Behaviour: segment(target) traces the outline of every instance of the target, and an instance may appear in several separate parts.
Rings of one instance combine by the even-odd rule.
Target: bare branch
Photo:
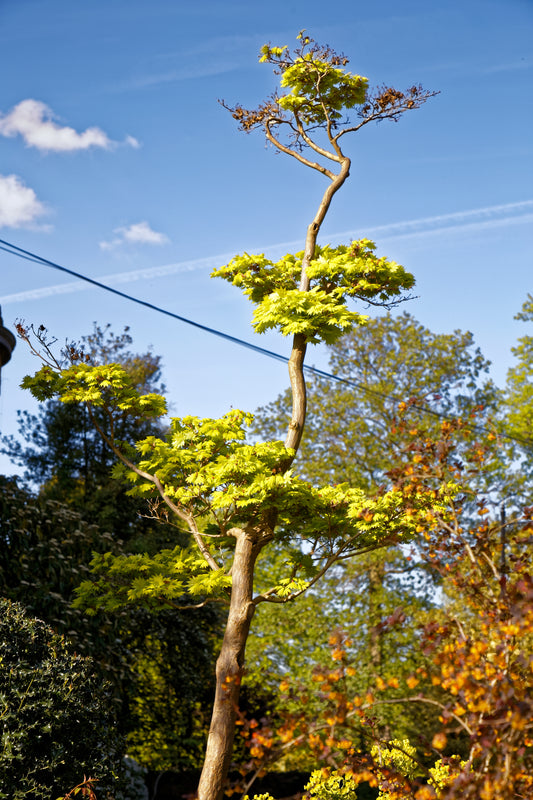
[[[332,181],[335,180],[336,176],[333,172],[317,162],[313,162],[305,158],[299,151],[282,144],[274,135],[272,132],[271,127],[274,123],[268,120],[265,124],[265,134],[267,139],[279,150],[295,158],[303,164],[329,177]]]
[[[420,85],[410,87],[405,93],[386,86],[379,87],[373,95],[368,95],[366,103],[361,108],[357,115],[362,118],[360,123],[343,128],[334,138],[336,142],[345,134],[357,131],[370,122],[378,122],[384,120],[398,121],[403,113],[420,108],[430,98],[437,96],[441,92],[425,90]]]

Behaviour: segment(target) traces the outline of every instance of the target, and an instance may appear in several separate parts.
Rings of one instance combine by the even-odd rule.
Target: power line
[[[0,250],[28,261],[50,267],[73,276],[97,287],[172,318],[265,356],[286,363],[290,361],[288,357],[213,328],[202,324],[158,306],[149,302],[128,294],[78,272],[15,245],[0,238]],[[361,390],[372,396],[393,401],[398,403],[403,402],[403,398],[388,394],[372,388],[356,380],[344,378],[309,365],[304,364],[303,369],[319,377]],[[417,412],[445,420],[455,419],[450,415],[415,403],[409,403],[410,407]],[[523,445],[530,446],[531,442],[522,439],[511,434],[499,431],[499,435]],[[491,433],[490,429],[480,425],[469,425],[468,429],[486,433]]]
[[[264,355],[286,362],[289,360],[284,356],[228,334],[197,322],[141,299],[128,294],[87,276],[16,246],[0,238],[0,249],[10,254],[38,264],[42,264],[66,273],[97,287],[155,311],[202,330]]]

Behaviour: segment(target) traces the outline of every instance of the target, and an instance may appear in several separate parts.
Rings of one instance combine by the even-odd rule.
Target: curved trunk
[[[232,571],[233,580],[229,613],[221,650],[216,667],[216,692],[204,763],[198,789],[198,800],[222,800],[225,782],[231,761],[240,687],[244,664],[245,647],[255,607],[253,603],[253,573],[257,555],[270,538],[257,533],[253,535],[241,529],[235,529],[236,545]],[[289,362],[289,371],[293,400],[292,416],[285,443],[286,447],[297,452],[304,429],[306,414],[306,389],[303,369],[307,343],[304,334],[296,334],[293,339],[292,353]],[[349,175],[350,160],[342,156],[340,173],[333,177],[324,194],[317,213],[308,227],[299,289],[303,292],[309,291],[310,283],[307,273],[307,267],[314,256],[317,237],[333,197]],[[289,469],[293,457],[282,463],[282,469]]]
[[[256,559],[264,543],[258,536],[252,537],[243,530],[237,530],[235,552],[232,571],[233,579],[229,613],[221,649],[216,666],[216,690],[204,764],[198,789],[198,800],[221,800],[228,771],[231,761],[241,679],[243,675],[245,647],[255,606],[252,602],[253,594],[253,574]]]
[[[288,449],[298,450],[305,424],[306,414],[306,387],[303,368],[307,345],[306,339],[303,334],[295,334],[288,366],[292,393],[292,414],[287,433],[285,445]],[[340,173],[334,177],[325,192],[317,212],[312,222],[308,225],[299,289],[303,292],[309,291],[310,282],[307,272],[307,268],[315,253],[317,237],[334,195],[343,184],[349,175],[351,161],[346,157],[342,157]],[[284,469],[289,469],[292,459],[284,464]]]

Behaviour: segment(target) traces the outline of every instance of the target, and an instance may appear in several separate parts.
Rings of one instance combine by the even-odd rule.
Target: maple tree
[[[190,546],[164,550],[155,555],[96,555],[92,564],[95,580],[81,585],[79,602],[94,609],[113,610],[128,602],[189,607],[224,601],[229,605],[225,632],[216,666],[216,691],[204,765],[198,791],[200,800],[220,800],[231,757],[246,644],[254,611],[260,603],[286,604],[310,588],[335,562],[416,536],[418,516],[446,505],[445,496],[455,488],[445,485],[431,495],[405,492],[392,485],[373,495],[345,484],[316,487],[299,477],[291,467],[303,433],[306,415],[306,394],[303,365],[308,343],[334,342],[345,332],[366,322],[366,315],[348,307],[348,299],[389,308],[405,297],[415,280],[403,267],[375,254],[375,243],[365,239],[336,247],[317,245],[318,234],[333,198],[349,176],[351,159],[342,151],[343,137],[374,121],[398,119],[404,112],[420,107],[432,94],[415,85],[404,93],[385,86],[372,93],[365,78],[346,71],[347,58],[319,45],[302,32],[294,54],[286,47],[263,46],[260,60],[275,66],[284,93],[276,93],[253,111],[238,105],[229,109],[243,130],[261,129],[272,146],[325,176],[329,182],[307,231],[304,250],[274,262],[261,255],[240,255],[213,273],[240,287],[256,307],[252,324],[257,332],[273,328],[293,337],[289,369],[292,394],[292,413],[285,441],[246,442],[246,433],[253,416],[235,409],[218,419],[171,418],[168,437],[147,436],[130,449],[117,440],[116,424],[124,415],[146,420],[163,418],[168,408],[162,395],[140,393],[126,370],[118,364],[91,366],[71,351],[71,365],[63,368],[45,352],[47,362],[35,376],[26,378],[24,384],[41,401],[57,396],[63,403],[82,403],[119,463],[114,472],[132,482],[131,494],[149,499],[155,517],[168,517],[190,536]],[[254,568],[260,552],[274,541],[285,549],[283,569],[268,588],[254,594]],[[350,122],[345,112],[357,107],[357,121]],[[98,422],[103,411],[106,429]]]

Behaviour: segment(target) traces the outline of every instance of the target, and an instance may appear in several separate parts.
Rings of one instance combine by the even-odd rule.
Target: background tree
[[[328,682],[321,677],[338,670],[339,643],[349,666],[343,677],[343,690],[348,694],[363,696],[374,689],[376,683],[385,683],[411,673],[427,660],[419,648],[418,628],[435,606],[435,583],[427,578],[420,566],[399,549],[391,548],[360,556],[357,560],[335,565],[313,589],[288,606],[282,616],[266,604],[258,609],[254,630],[247,649],[247,666],[243,688],[266,698],[266,709],[257,714],[249,705],[242,729],[245,737],[257,753],[250,761],[250,749],[243,759],[249,780],[257,770],[262,773],[266,764],[273,770],[300,769],[310,772],[317,767],[317,751],[304,736],[296,747],[275,747],[267,753],[258,746],[257,737],[250,738],[250,724],[259,726],[259,719],[267,717],[267,728],[276,727],[291,714],[299,714],[304,707],[306,719],[323,719]],[[401,709],[395,706],[381,706],[374,711],[375,722],[386,738],[414,738],[420,730],[437,729],[433,711],[413,705]],[[403,623],[400,627],[383,625],[383,620],[399,614],[400,610]],[[352,744],[365,744],[360,730],[352,726],[350,733]],[[265,565],[267,576],[271,568]]]
[[[139,393],[127,371],[117,365],[92,367],[74,357],[72,366],[60,372],[52,360],[24,384],[41,400],[59,396],[63,402],[84,402],[95,425],[120,460],[139,494],[153,498],[188,531],[193,548],[163,551],[155,556],[101,557],[92,562],[100,581],[81,587],[86,602],[109,609],[140,599],[149,604],[182,596],[185,590],[202,601],[229,595],[229,611],[216,671],[217,686],[199,791],[200,800],[220,800],[231,756],[246,642],[255,608],[260,602],[287,603],[315,583],[338,559],[364,552],[415,534],[414,517],[427,500],[412,493],[407,502],[393,487],[372,499],[359,489],[327,486],[320,491],[295,476],[290,468],[304,430],[306,402],[303,362],[308,343],[331,342],[367,318],[346,306],[349,299],[381,305],[393,305],[413,283],[413,279],[400,265],[374,255],[375,245],[367,239],[334,248],[317,246],[317,236],[332,199],[349,175],[350,161],[341,148],[341,137],[373,121],[399,118],[405,111],[419,107],[430,96],[416,86],[403,93],[387,88],[370,95],[366,79],[345,71],[347,60],[327,47],[321,47],[303,34],[293,56],[286,47],[263,47],[261,59],[276,66],[287,94],[275,95],[253,112],[236,105],[231,111],[245,131],[260,126],[273,146],[324,175],[329,182],[312,222],[308,226],[304,252],[273,263],[263,256],[240,256],[213,273],[241,287],[256,306],[253,325],[258,333],[273,327],[294,338],[289,366],[294,407],[285,442],[244,443],[250,416],[234,410],[219,420],[172,419],[167,440],[152,436],[138,442],[136,456],[117,442],[114,420],[126,411],[137,418],[158,419],[167,411],[161,395]],[[291,565],[274,585],[257,596],[253,590],[255,562],[263,549],[275,540],[286,542]],[[342,124],[344,110],[360,105],[359,122]],[[94,408],[103,409],[108,428],[99,425]]]
[[[97,524],[123,541],[143,538],[143,532],[149,532],[150,539],[164,534],[164,525],[155,525],[147,520],[146,509],[127,496],[125,485],[110,475],[116,457],[96,430],[83,406],[67,405],[52,399],[42,405],[36,414],[25,411],[19,412],[19,437],[7,436],[1,438],[1,451],[16,464],[24,468],[24,479],[31,487],[38,488],[40,496],[69,505],[86,519]],[[131,351],[132,338],[127,327],[122,334],[115,334],[108,323],[104,328],[95,323],[93,332],[83,337],[74,347],[91,364],[118,362],[131,374],[136,386],[143,392],[162,391],[160,358],[149,352],[138,354]],[[117,437],[131,444],[140,437],[162,433],[163,429],[141,420],[133,420],[125,414],[115,422]],[[106,430],[106,420],[97,413],[99,424]]]
[[[90,577],[89,562],[96,552],[124,553],[122,543],[114,541],[112,535],[87,522],[69,506],[32,495],[18,486],[15,480],[0,477],[0,595],[20,603],[30,616],[37,616],[66,638],[70,646],[80,655],[91,658],[93,672],[109,684],[109,702],[114,714],[114,723],[125,738],[128,753],[149,769],[188,769],[200,766],[213,691],[212,665],[219,636],[220,618],[216,608],[198,609],[189,613],[170,608],[154,613],[142,608],[125,608],[115,614],[103,613],[88,615],[72,605],[77,587]]]
[[[409,428],[423,425],[426,430],[438,431],[442,415],[465,416],[483,405],[483,415],[477,414],[477,424],[496,410],[499,404],[498,390],[487,376],[490,364],[475,345],[471,333],[434,334],[408,313],[372,317],[361,327],[348,333],[329,347],[329,371],[340,379],[338,383],[312,375],[308,382],[309,412],[306,423],[306,435],[300,446],[295,464],[303,476],[312,482],[346,482],[372,490],[382,482],[389,467],[410,441]],[[259,436],[280,437],[290,416],[291,394],[287,392],[256,412],[255,428]],[[400,402],[406,405],[401,414],[402,426],[398,424]]]
[[[443,415],[467,415],[483,406],[476,416],[475,427],[498,409],[499,393],[486,375],[489,364],[475,347],[471,333],[435,334],[406,313],[371,318],[364,327],[351,332],[329,347],[331,372],[354,386],[313,377],[309,382],[309,412],[306,430],[295,463],[301,474],[315,484],[348,482],[369,492],[378,492],[394,462],[403,458],[419,428],[434,436],[440,429]],[[408,556],[404,548],[393,547],[336,565],[311,592],[298,599],[280,618],[269,606],[259,608],[253,636],[247,651],[247,671],[244,684],[258,690],[267,683],[270,688],[270,713],[286,710],[289,699],[276,688],[288,682],[295,692],[295,703],[307,687],[307,703],[318,715],[320,703],[314,685],[316,665],[330,663],[329,639],[334,630],[343,631],[352,643],[345,648],[352,663],[357,663],[357,675],[349,678],[350,691],[361,694],[372,690],[377,678],[387,681],[425,662],[419,643],[419,627],[442,598],[441,576],[421,559],[418,550]],[[405,708],[387,704],[375,710],[376,717],[389,738],[413,738],[421,729],[430,730],[436,723],[427,708],[413,703]],[[255,428],[258,436],[280,437],[290,416],[290,394],[286,393],[256,413]],[[290,749],[279,766],[296,763],[312,770],[315,754],[299,747],[295,756]],[[402,627],[380,625],[400,607],[404,620]],[[480,475],[471,472],[470,479],[480,484]],[[263,566],[267,578],[271,556]],[[457,443],[460,448],[469,446],[466,440]]]
[[[533,476],[533,335],[527,334],[519,338],[517,345],[512,351],[516,359],[516,365],[508,371],[504,399],[504,406],[501,424],[504,433],[511,433],[513,438],[504,440],[507,446],[504,458],[505,464],[503,479],[503,499],[511,509],[522,504],[530,505],[532,501],[531,483]],[[515,318],[524,322],[533,322],[533,297],[530,294]],[[515,465],[515,469],[510,469],[511,464]]]
[[[442,575],[443,601],[430,612],[420,631],[419,643],[426,661],[384,680],[375,680],[372,690],[358,695],[349,679],[358,672],[348,635],[339,633],[331,635],[332,661],[315,665],[314,683],[305,687],[305,696],[287,682],[283,689],[287,696],[286,713],[267,721],[243,726],[249,742],[250,768],[259,771],[274,758],[304,746],[314,752],[315,764],[327,767],[315,773],[309,788],[312,797],[358,798],[360,782],[379,788],[379,798],[386,800],[450,800],[462,797],[477,798],[529,797],[533,785],[531,701],[531,679],[533,632],[531,558],[531,507],[504,524],[505,536],[498,515],[493,516],[479,492],[477,521],[465,507],[464,497],[472,492],[470,473],[474,464],[481,468],[495,455],[491,434],[472,440],[467,423],[444,421],[437,436],[425,430],[412,431],[411,447],[393,469],[394,479],[404,487],[425,485],[428,491],[447,477],[461,485],[461,491],[448,497],[449,511],[431,509],[433,525],[423,533],[429,547],[420,551],[429,568]],[[411,739],[394,737],[391,742],[379,721],[382,707],[408,708],[413,705],[433,710],[433,724],[422,726]],[[382,626],[401,628],[407,620],[397,612],[383,621]]]

